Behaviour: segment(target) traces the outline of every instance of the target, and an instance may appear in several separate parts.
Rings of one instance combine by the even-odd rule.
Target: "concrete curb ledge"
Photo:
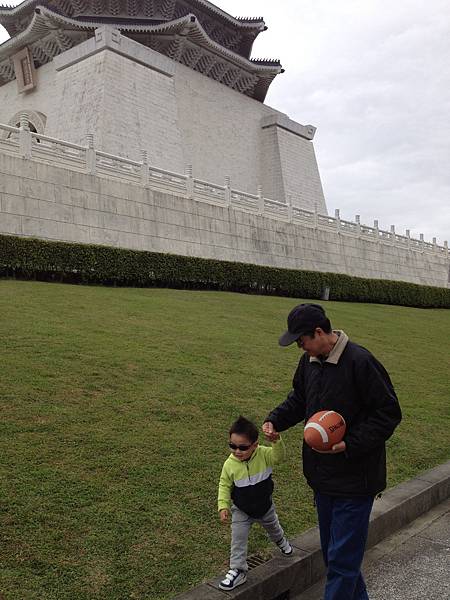
[[[273,558],[249,571],[247,583],[231,592],[225,592],[218,589],[219,577],[178,596],[173,600],[224,600],[228,599],[249,600],[287,600],[304,591],[318,581],[325,573],[321,552],[318,528],[315,527],[290,540],[296,552],[289,558],[276,554]],[[450,497],[450,461],[430,470],[383,493],[382,498],[375,501],[370,521],[369,535],[367,547],[374,546],[385,538],[414,520],[435,506]]]

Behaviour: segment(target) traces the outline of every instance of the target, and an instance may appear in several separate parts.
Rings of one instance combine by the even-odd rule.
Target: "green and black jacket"
[[[272,476],[272,467],[286,458],[286,452],[284,442],[280,439],[270,447],[264,446],[258,446],[253,453],[248,461],[241,461],[231,454],[223,465],[219,483],[218,504],[218,510],[230,509],[232,501],[241,510],[253,518],[260,518],[270,509],[272,502],[273,483]]]

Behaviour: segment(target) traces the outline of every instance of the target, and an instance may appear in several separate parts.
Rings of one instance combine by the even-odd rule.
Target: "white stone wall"
[[[260,167],[260,159],[263,148],[261,142],[262,138],[261,119],[274,110],[265,105],[239,93],[180,64],[177,64],[175,82],[178,105],[178,114],[184,142],[185,161],[193,165],[193,171],[198,178],[214,182],[223,182],[225,176],[231,176],[233,186],[244,191],[256,193],[258,185],[262,184],[262,175]]]
[[[73,143],[86,144],[87,134],[93,134],[99,148],[106,150],[105,137],[107,133],[104,126],[104,108],[105,96],[104,81],[106,74],[106,67],[107,57],[105,52],[103,56],[99,55],[93,56],[65,71],[53,73],[57,92],[54,98],[55,106],[50,107],[47,115],[48,123],[45,133],[50,136],[60,139],[67,139]],[[44,66],[53,66],[54,62]]]
[[[286,197],[291,199],[293,205],[309,210],[315,209],[322,214],[326,213],[326,207],[323,197],[323,192],[313,146],[310,142],[297,136],[292,133],[281,128],[277,128],[280,162],[282,166],[283,185]]]
[[[35,111],[43,113],[47,118],[50,114],[54,114],[57,108],[57,101],[62,96],[57,82],[53,63],[49,63],[37,69],[36,74],[38,84],[36,88],[30,92],[19,94],[16,81],[14,80],[0,87],[0,123],[10,123],[14,116],[19,114],[22,111]],[[50,125],[47,120],[46,131],[47,135],[52,135]],[[68,139],[68,133],[65,138]]]
[[[147,150],[153,163],[172,171],[184,171],[181,134],[175,122],[176,104],[173,79],[165,75],[128,60],[108,50],[88,57],[65,69],[56,72],[54,61],[39,68],[39,87],[28,95],[17,97],[14,81],[0,88],[0,94],[4,94],[4,102],[0,99],[0,122],[7,123],[13,115],[23,110],[38,110],[47,116],[46,135],[80,144],[87,144],[87,134],[94,134],[95,144],[98,149],[131,158],[140,159],[142,150]],[[53,92],[48,93],[54,84]]]
[[[181,172],[191,163],[196,177],[219,184],[229,175],[235,188],[254,194],[261,184],[264,196],[288,202],[288,193],[296,205],[327,212],[312,142],[302,136],[302,126],[298,125],[299,134],[286,131],[275,125],[268,130],[261,125],[268,116],[277,116],[289,122],[285,115],[127,38],[107,29],[97,30],[96,36],[65,52],[37,70],[38,84],[36,89],[26,94],[19,94],[15,80],[0,87],[0,123],[9,123],[12,117],[24,110],[40,112],[47,116],[45,134],[75,143],[86,144],[86,134],[94,134],[96,147],[106,152],[138,160],[142,150],[147,150],[152,163],[164,169]]]
[[[127,248],[164,252],[288,268],[341,273],[365,277],[407,281],[443,287],[447,287],[450,261],[448,251],[419,251],[400,248],[388,241],[369,241],[360,236],[341,233],[318,227],[309,227],[232,208],[199,201],[150,189],[142,185],[73,171],[34,160],[27,160],[0,152],[0,233],[65,241],[102,244]]]

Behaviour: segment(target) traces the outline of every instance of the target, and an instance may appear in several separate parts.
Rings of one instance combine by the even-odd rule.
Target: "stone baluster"
[[[141,150],[141,160],[142,158],[141,167],[141,182],[144,186],[148,184],[149,180],[149,168],[148,151],[146,150]]]
[[[340,210],[339,209],[335,209],[335,214],[336,226],[337,232],[340,232],[341,228]]]
[[[374,220],[373,227],[375,231],[375,237],[378,242],[379,240],[379,224],[378,220]]]
[[[186,178],[186,190],[187,196],[189,199],[193,199],[194,195],[194,188],[193,169],[192,165],[187,165],[185,172]]]
[[[395,225],[391,225],[390,228],[390,236],[393,242],[395,242],[396,238],[395,227]]]
[[[27,159],[31,158],[32,152],[32,139],[31,132],[29,126],[28,113],[21,113],[20,117],[20,121],[19,142],[20,153],[22,157]]]
[[[356,229],[356,230],[359,236],[361,234],[361,230],[360,215],[355,215]]]
[[[287,201],[287,211],[288,221],[291,222],[293,221],[293,210],[292,199],[292,195],[288,194]]]
[[[94,147],[94,135],[90,133],[86,135],[88,145],[88,149],[87,147],[86,154],[87,172],[90,174],[96,174],[96,153]]]
[[[232,201],[231,190],[231,180],[230,176],[226,176],[225,179],[225,192],[224,190],[225,197],[225,201],[228,206],[230,206]]]
[[[257,191],[258,201],[258,210],[259,214],[263,215],[264,213],[265,208],[264,203],[264,198],[263,194],[262,185],[258,185]]]
[[[433,248],[433,249],[436,254],[437,251],[437,239],[438,238],[434,237],[432,238]]]
[[[408,229],[406,229],[407,244],[408,250],[411,246],[411,243],[410,230]]]

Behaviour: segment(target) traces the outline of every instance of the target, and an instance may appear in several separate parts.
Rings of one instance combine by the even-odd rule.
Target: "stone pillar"
[[[191,164],[186,167],[185,171],[186,179],[186,190],[187,196],[189,199],[193,199],[194,195],[194,187],[193,172],[193,168]]]
[[[146,150],[142,150],[141,153],[142,160],[141,169],[141,181],[143,185],[144,185],[148,184],[149,180],[149,168],[148,153]]]
[[[290,195],[288,195],[287,209],[287,213],[288,221],[291,222],[292,222],[293,218],[293,213],[292,196]]]
[[[264,213],[265,206],[264,205],[264,199],[262,187],[261,185],[258,185],[257,191],[258,199],[258,210],[259,214],[263,215]]]
[[[338,233],[340,232],[341,228],[340,211],[339,209],[335,209],[335,210],[336,228]]]
[[[228,175],[225,178],[225,201],[228,206],[230,206],[232,198],[231,197],[231,179]]]
[[[377,241],[379,241],[379,224],[378,220],[374,220],[373,229],[374,227],[375,232],[375,236]]]
[[[88,147],[86,151],[86,156],[87,172],[91,174],[96,174],[96,155],[94,147],[94,134],[87,134],[86,136],[88,144]]]
[[[28,113],[23,112],[20,116],[20,124],[19,139],[20,153],[23,157],[27,159],[31,158],[32,152],[32,139],[31,132],[29,126]]]

